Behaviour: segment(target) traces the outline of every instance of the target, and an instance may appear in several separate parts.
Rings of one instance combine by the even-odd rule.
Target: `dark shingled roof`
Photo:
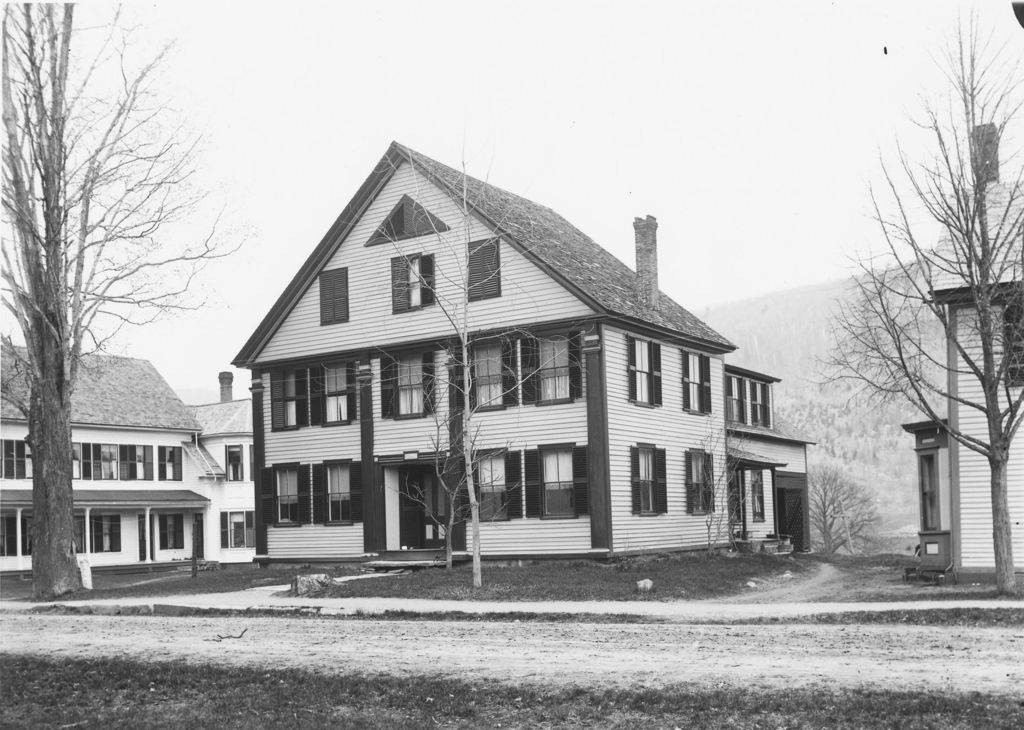
[[[110,490],[73,488],[73,497],[75,506],[99,505],[122,505],[127,506],[161,504],[176,506],[203,506],[209,503],[209,499],[189,490],[144,489],[140,490]],[[0,500],[6,506],[32,505],[32,489],[7,489],[0,493]]]
[[[71,425],[95,425],[158,428],[199,431],[200,427],[192,412],[179,398],[151,363],[140,359],[106,355],[87,355],[83,359],[72,401]],[[12,357],[5,350],[3,386],[4,390],[18,396],[25,394],[28,382],[20,376]],[[3,418],[23,420],[24,416],[4,399],[0,411]]]
[[[648,307],[639,297],[639,277],[634,271],[551,209],[459,172],[393,141],[385,154],[249,338],[233,361],[237,367],[250,367],[257,359],[260,352],[363,213],[367,204],[390,178],[402,162],[409,162],[434,181],[457,202],[461,204],[463,179],[466,185],[467,201],[474,211],[502,233],[551,276],[579,296],[599,312],[667,331],[720,352],[733,351],[735,346],[705,323],[660,291],[656,307]]]
[[[609,312],[669,329],[690,337],[731,350],[735,347],[725,338],[662,292],[655,308],[647,307],[636,294],[641,290],[638,274],[551,209],[460,172],[397,143],[392,146],[437,182],[457,201],[461,203],[463,183],[465,179],[467,200],[474,209],[554,272],[562,275],[569,283]]]

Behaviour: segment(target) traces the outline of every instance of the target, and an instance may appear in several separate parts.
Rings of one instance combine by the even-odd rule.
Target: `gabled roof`
[[[106,355],[88,355],[83,358],[72,399],[71,420],[73,426],[89,425],[152,428],[199,431],[200,427],[192,412],[181,400],[149,361],[140,359]],[[4,355],[2,388],[19,398],[26,396],[28,385],[23,373],[19,372],[16,360],[5,350]],[[4,399],[0,405],[0,414],[4,419],[24,420],[24,415]]]
[[[253,434],[252,409],[251,401],[246,399],[193,406],[195,417],[201,427],[203,437],[224,434]]]
[[[434,182],[454,200],[461,204],[464,184],[469,207],[554,279],[565,286],[598,312],[666,331],[718,352],[734,351],[735,346],[698,318],[660,291],[655,307],[647,306],[637,295],[640,290],[639,279],[635,272],[551,209],[469,176],[393,141],[384,156],[276,302],[233,361],[235,366],[246,367],[252,363],[372,200],[403,162],[408,162]]]

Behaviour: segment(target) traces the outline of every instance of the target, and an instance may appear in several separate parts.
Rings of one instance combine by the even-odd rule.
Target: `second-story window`
[[[710,361],[709,356],[685,351],[681,351],[683,370],[683,409],[708,414],[712,412]]]
[[[303,369],[290,369],[272,372],[270,378],[272,430],[286,430],[309,425],[308,390],[309,370]]]
[[[559,400],[569,398],[569,344],[567,340],[561,339],[543,339],[539,341],[540,365],[539,369],[540,387],[540,396],[542,401]]]
[[[474,369],[474,387],[475,403],[477,407],[498,406],[503,405],[502,349],[500,344],[492,344],[486,346],[475,348],[473,361]]]
[[[628,395],[630,401],[652,405],[661,405],[662,401],[661,376],[661,351],[660,344],[627,336],[628,374],[629,378]]]
[[[727,376],[726,381],[726,416],[727,420],[740,423],[746,423],[746,402],[745,398],[746,384],[746,380],[736,376]]]
[[[4,439],[2,443],[3,453],[3,477],[7,479],[27,479],[32,478],[32,460],[31,451],[24,440]]]
[[[243,445],[228,445],[225,447],[226,451],[226,477],[227,481],[244,481],[243,458]]]
[[[751,381],[750,385],[751,417],[751,424],[767,427],[771,427],[770,392],[770,385],[766,383],[759,383]]]
[[[324,410],[325,422],[329,423],[346,422],[352,420],[354,416],[354,394],[350,380],[352,375],[348,366],[343,364],[328,365],[324,367],[325,389],[325,405]]]
[[[165,446],[158,446],[158,480],[164,481],[169,480],[178,481],[182,480],[182,447],[178,446],[171,447]]]
[[[385,418],[425,415],[433,412],[434,404],[434,351],[429,351],[398,356],[384,355],[381,360],[381,415]]]

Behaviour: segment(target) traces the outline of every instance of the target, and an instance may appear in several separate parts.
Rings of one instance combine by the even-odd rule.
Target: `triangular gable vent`
[[[367,246],[399,241],[405,239],[449,231],[449,227],[442,221],[408,196],[404,195],[399,202],[367,243]]]

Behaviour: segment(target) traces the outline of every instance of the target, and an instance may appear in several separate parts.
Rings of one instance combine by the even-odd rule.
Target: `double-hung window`
[[[272,430],[286,430],[309,425],[310,417],[308,404],[309,398],[308,390],[309,370],[305,368],[274,371],[270,373],[271,419]]]
[[[663,514],[667,511],[666,450],[649,444],[640,444],[630,448],[630,456],[632,499],[632,513],[643,515]]]
[[[505,459],[503,456],[480,458],[477,468],[480,508],[480,518],[487,520],[502,520],[507,519]]]
[[[350,400],[349,395],[352,385],[349,381],[349,367],[344,364],[332,364],[324,367],[324,384],[325,392],[324,411],[325,423],[343,423],[352,420],[354,414],[350,413]]]
[[[225,549],[246,548],[251,548],[255,546],[254,511],[233,511],[229,512],[221,512],[221,548]]]
[[[753,520],[761,522],[765,521],[765,514],[763,480],[763,474],[760,470],[748,472],[750,476],[750,490]]]
[[[640,493],[640,512],[654,512],[654,448],[638,448],[638,485]]]
[[[327,464],[325,470],[327,482],[327,521],[332,522],[348,522],[352,520],[351,501],[350,468],[349,464]]]
[[[153,455],[152,446],[136,445],[121,445],[116,448],[119,459],[118,470],[120,480],[131,480],[152,479],[153,473]]]
[[[165,481],[171,480],[178,481],[182,481],[182,447],[178,446],[170,447],[161,445],[158,449],[158,480]]]
[[[392,297],[393,313],[399,313],[413,310],[432,305],[435,301],[434,255],[416,254],[405,256],[399,256],[391,259]]]
[[[2,443],[3,453],[3,477],[7,479],[25,479],[32,478],[32,460],[31,451],[24,440],[4,439]]]
[[[277,518],[278,523],[299,523],[298,487],[298,469],[293,467],[275,469],[276,484]]]
[[[1018,292],[1007,305],[1003,312],[1004,355],[1007,383],[1011,386],[1024,386],[1024,295]]]
[[[282,381],[283,391],[284,417],[284,425],[287,427],[292,427],[297,425],[297,411],[298,407],[297,392],[297,380],[295,371],[286,371],[283,375]]]
[[[710,356],[690,352],[683,350],[681,354],[683,370],[682,382],[683,392],[683,406],[685,410],[708,414],[712,413],[710,363]]]
[[[474,388],[475,400],[477,407],[502,406],[503,400],[502,346],[496,343],[475,348],[473,357],[474,373]]]
[[[735,376],[726,376],[726,417],[729,421],[741,423],[746,423],[746,404],[745,400],[746,380],[743,378]]]
[[[713,456],[701,450],[686,451],[685,473],[687,493],[687,512],[695,514],[701,514],[715,511],[715,500]]]
[[[568,340],[560,338],[540,339],[539,344],[539,353],[540,361],[539,365],[540,397],[542,401],[549,401],[566,399],[570,397],[569,377],[570,369],[569,346]]]
[[[225,446],[226,458],[226,481],[244,481],[243,456],[244,445],[238,445],[229,445]]]
[[[91,551],[95,553],[102,552],[121,552],[121,518],[119,514],[105,515],[92,513],[90,520]]]
[[[770,385],[766,383],[761,383],[750,381],[750,398],[751,424],[767,427],[771,427],[771,418],[769,400]]]
[[[661,361],[660,344],[627,336],[628,375],[629,379],[628,390],[628,397],[631,402],[653,405],[661,405],[662,401],[661,382]]]
[[[571,516],[575,514],[573,502],[573,477],[572,448],[542,449],[543,512],[545,516],[557,517],[566,516]]]
[[[158,519],[159,549],[166,550],[177,550],[184,549],[184,516],[181,512],[171,514],[159,514]]]
[[[116,445],[106,444],[101,445],[101,459],[102,479],[106,480],[117,479],[119,475],[118,460],[118,449]]]
[[[398,392],[398,415],[415,415],[423,412],[423,378],[422,361],[420,357],[406,357],[400,359],[397,364],[398,380],[397,384]]]

